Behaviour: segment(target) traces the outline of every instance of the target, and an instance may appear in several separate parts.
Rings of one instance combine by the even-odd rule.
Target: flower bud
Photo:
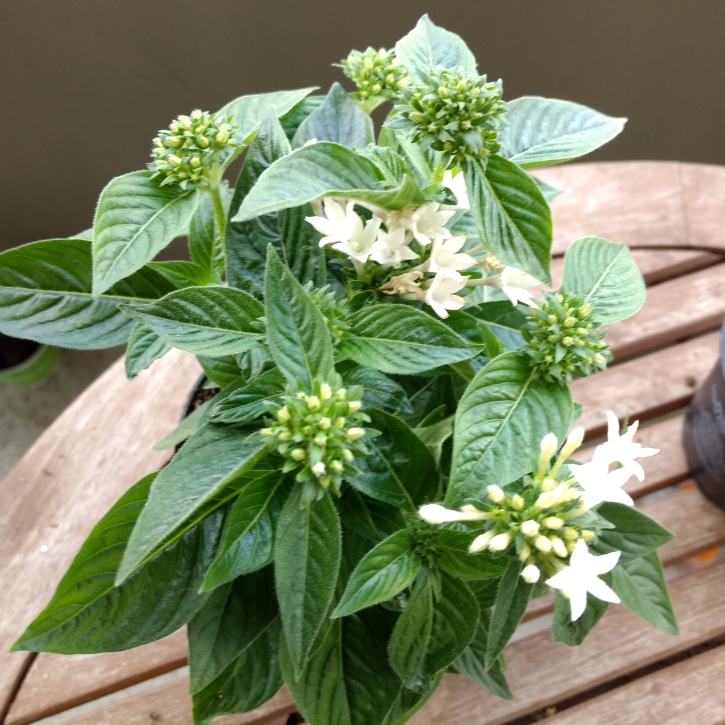
[[[495,551],[504,551],[508,547],[511,542],[511,534],[508,532],[507,532],[496,535],[490,540],[489,545],[490,550]]]
[[[331,477],[329,476],[322,476],[319,480],[320,485],[324,488],[328,488],[332,481]]]
[[[277,418],[281,424],[286,424],[290,419],[290,414],[288,408],[284,405],[277,413]]]
[[[552,457],[556,452],[558,445],[557,437],[552,433],[548,433],[542,440],[540,445],[539,466],[540,473],[542,476],[545,469]]]
[[[560,452],[559,456],[559,460],[564,461],[575,451],[581,446],[584,438],[585,431],[583,427],[579,426],[572,430]]]
[[[215,140],[218,145],[225,145],[229,141],[230,137],[228,132],[224,131],[220,131],[216,136]]]
[[[568,554],[566,547],[562,539],[557,536],[550,536],[549,540],[551,543],[551,547],[553,551],[557,556],[561,558],[565,558]]]
[[[342,455],[345,460],[347,463],[351,463],[354,459],[354,457],[352,453],[349,449],[343,447],[342,451]]]
[[[339,417],[335,419],[333,426],[338,429],[343,429],[345,425],[345,418],[343,417]]]
[[[275,431],[271,428],[267,427],[268,428],[264,428],[261,430],[261,434],[266,437],[270,437],[275,435]]]
[[[286,429],[282,429],[284,430],[279,431],[277,435],[277,439],[281,442],[286,442],[290,441],[292,437],[292,433]]]
[[[485,533],[476,537],[469,547],[469,553],[477,553],[486,549],[489,545],[490,541],[494,538],[494,534],[491,530]]]
[[[346,396],[346,389],[344,388],[339,388],[337,392],[336,396],[339,402],[340,401],[341,402],[345,400]]]
[[[528,544],[524,544],[521,548],[519,555],[519,559],[522,561],[526,561],[530,557],[531,553],[531,549]]]
[[[323,430],[327,430],[331,427],[331,423],[330,419],[326,417],[322,417],[319,421],[318,423],[318,427]]]
[[[532,564],[525,567],[521,573],[521,577],[523,578],[526,583],[531,584],[538,582],[540,575],[540,570],[536,566]]]
[[[528,537],[536,536],[539,532],[540,526],[538,522],[533,520],[525,520],[521,525],[520,529],[523,534]]]
[[[321,405],[320,401],[318,397],[313,395],[307,398],[307,407],[312,411],[317,411],[320,409]]]
[[[525,504],[525,502],[522,496],[517,494],[512,497],[511,504],[512,508],[516,511],[523,511]]]
[[[505,502],[506,498],[505,494],[501,488],[495,485],[489,485],[487,488],[487,493],[489,498],[493,503],[500,504]]]
[[[348,429],[347,434],[349,440],[354,441],[362,437],[365,433],[364,429],[356,427]]]
[[[561,519],[555,516],[546,517],[542,522],[545,527],[549,529],[555,530],[561,528],[564,523]]]
[[[335,460],[330,461],[328,468],[335,473],[341,473],[343,469],[343,465],[340,461],[335,459]]]
[[[300,462],[306,459],[307,455],[305,450],[301,448],[296,448],[291,451],[290,455],[294,460]]]
[[[555,505],[557,498],[554,491],[545,491],[541,493],[534,504],[534,508],[538,510],[542,510],[553,507]]]
[[[536,549],[543,553],[548,553],[552,550],[552,545],[549,539],[542,535],[538,535],[534,541],[534,545]]]
[[[579,308],[579,315],[580,319],[584,319],[590,315],[591,311],[591,305],[588,303],[586,303]]]
[[[565,540],[570,541],[576,540],[579,536],[577,530],[571,527],[567,526],[568,527],[564,527],[561,533],[562,536]]]
[[[362,405],[360,401],[352,401],[348,403],[348,412],[349,414],[353,414],[358,411],[361,407],[361,405]]]
[[[326,468],[325,464],[321,461],[312,466],[311,470],[314,475],[318,477],[323,476],[326,472]]]
[[[584,530],[582,531],[581,532],[581,537],[585,542],[589,541],[594,538],[595,535],[593,531],[588,530]]]
[[[328,400],[332,395],[330,384],[325,383],[320,386],[320,397],[322,401]]]

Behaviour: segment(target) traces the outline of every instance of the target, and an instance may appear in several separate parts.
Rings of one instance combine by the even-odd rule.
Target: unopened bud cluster
[[[163,178],[161,185],[178,184],[181,188],[202,187],[209,185],[209,170],[223,161],[236,146],[232,136],[238,129],[232,122],[231,118],[223,118],[216,114],[201,111],[197,109],[188,116],[182,115],[172,122],[169,129],[161,130],[155,139],[152,154],[154,161],[149,164],[149,169],[156,172],[154,176]]]
[[[606,368],[612,357],[607,345],[603,342],[604,332],[597,332],[598,324],[593,320],[591,305],[574,296],[563,294],[547,293],[544,302],[531,306],[526,325],[522,331],[528,345],[523,349],[533,364],[534,371],[547,380],[570,383],[574,377],[585,377]]]
[[[404,100],[395,106],[396,115],[386,125],[410,130],[413,135],[413,140],[442,153],[443,162],[447,166],[462,162],[471,157],[484,157],[499,150],[498,133],[502,116],[507,107],[502,98],[502,82],[488,83],[486,77],[468,73],[460,67],[448,69],[437,67],[429,73],[427,83],[406,86],[402,92]]]
[[[330,290],[328,285],[318,289],[313,288],[312,283],[308,282],[304,287],[324,317],[331,335],[334,343],[337,344],[342,338],[344,333],[350,326],[348,321],[349,311],[347,300],[343,298],[339,298],[334,292]]]
[[[362,390],[358,385],[348,389],[323,383],[314,385],[314,391],[310,394],[304,392],[290,393],[284,396],[282,403],[271,408],[274,418],[266,421],[268,426],[262,430],[262,436],[274,439],[276,450],[286,459],[283,469],[284,473],[297,470],[296,480],[304,485],[303,504],[306,505],[322,497],[328,489],[339,495],[344,473],[354,473],[353,457],[365,455],[367,451],[362,441],[365,431],[362,426],[370,418],[360,411]]]
[[[363,106],[371,110],[384,101],[389,100],[399,95],[402,88],[410,82],[407,71],[403,65],[399,63],[394,51],[382,48],[378,50],[370,47],[362,52],[353,50],[346,59],[342,60],[340,65],[345,75],[354,82],[358,90],[354,95],[359,98]]]

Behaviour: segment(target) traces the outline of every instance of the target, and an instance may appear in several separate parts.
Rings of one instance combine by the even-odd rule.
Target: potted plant
[[[634,507],[621,485],[632,475],[644,476],[638,458],[657,452],[635,444],[636,423],[623,432],[611,413],[608,438],[585,465],[571,459],[584,438],[568,383],[605,368],[610,357],[601,329],[638,311],[645,287],[626,247],[593,236],[574,241],[566,254],[563,286],[534,300],[530,289],[550,282],[551,215],[546,198],[556,192],[529,175],[528,169],[578,158],[618,134],[624,123],[573,103],[533,97],[504,102],[501,83],[489,83],[462,39],[424,18],[393,50],[353,52],[341,65],[358,89],[350,94],[336,83],[324,98],[308,89],[241,97],[214,114],[198,111],[180,117],[155,139],[151,167],[112,180],[100,195],[91,239],[40,241],[0,255],[0,329],[43,342],[87,348],[128,342],[126,365],[131,378],[174,346],[195,354],[218,392],[184,421],[173,442],[186,441],[167,466],[135,484],[94,528],[52,597],[13,648],[71,654],[126,649],[156,640],[187,624],[195,722],[259,707],[286,682],[306,720],[315,725],[339,723],[402,724],[430,697],[446,671],[458,672],[503,697],[511,697],[502,653],[532,597],[556,590],[553,637],[568,646],[580,643],[612,602],[620,602],[647,621],[673,634],[676,627],[656,549],[672,535]],[[192,262],[153,262],[154,256],[175,237],[188,234]],[[376,138],[369,113],[384,101],[393,105]],[[233,190],[224,172],[243,151],[247,155]]]
[[[41,382],[51,374],[58,360],[59,352],[57,348],[41,345],[34,341],[15,338],[0,333],[0,384],[16,387],[32,386]]]

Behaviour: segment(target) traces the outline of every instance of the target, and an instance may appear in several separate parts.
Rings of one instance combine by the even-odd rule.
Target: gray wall
[[[3,153],[0,180],[0,248],[48,237],[70,235],[90,226],[96,197],[108,178],[145,166],[152,137],[176,115],[199,107],[214,111],[236,95],[310,85],[327,86],[342,75],[330,65],[354,47],[389,46],[412,27],[420,14],[429,10],[434,21],[461,34],[470,45],[489,78],[503,77],[507,99],[528,93],[567,98],[631,119],[623,135],[592,159],[673,159],[725,164],[725,145],[722,140],[725,111],[725,2],[721,0],[447,0],[438,3],[403,0],[363,0],[359,2],[247,0],[0,0],[0,147]]]

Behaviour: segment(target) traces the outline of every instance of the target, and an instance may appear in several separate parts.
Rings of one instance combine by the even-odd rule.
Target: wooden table
[[[671,592],[682,633],[679,638],[660,634],[615,605],[581,647],[573,649],[551,643],[548,631],[536,632],[508,646],[509,680],[517,698],[511,702],[497,699],[461,677],[450,675],[413,723],[420,725],[487,725],[534,722],[548,712],[550,725],[648,725],[725,723],[725,562],[706,554],[725,544],[725,513],[708,503],[689,480],[681,440],[684,407],[718,359],[719,325],[725,315],[725,168],[689,164],[624,162],[573,165],[538,171],[541,177],[567,192],[553,202],[557,255],[575,238],[589,234],[629,243],[650,287],[644,308],[633,318],[615,326],[608,338],[616,359],[609,371],[573,384],[574,398],[584,405],[583,421],[590,440],[604,432],[606,409],[643,421],[642,443],[663,449],[659,456],[645,460],[646,482],[630,481],[627,489],[636,498],[659,491],[640,506],[677,534],[660,552],[672,575]],[[127,653],[66,657],[5,652],[44,603],[93,524],[128,486],[166,461],[166,454],[152,451],[152,444],[176,426],[184,398],[200,371],[191,356],[174,351],[132,382],[125,381],[121,360],[88,389],[40,438],[0,487],[0,707],[6,725],[24,725],[84,704],[64,720],[70,725],[139,725],[156,722],[191,725],[191,704],[186,692],[184,631]],[[218,720],[226,725],[283,725],[294,706],[284,689],[258,712]],[[546,617],[551,611],[550,597],[533,601],[528,618]],[[555,276],[561,276],[561,259],[555,260]]]

